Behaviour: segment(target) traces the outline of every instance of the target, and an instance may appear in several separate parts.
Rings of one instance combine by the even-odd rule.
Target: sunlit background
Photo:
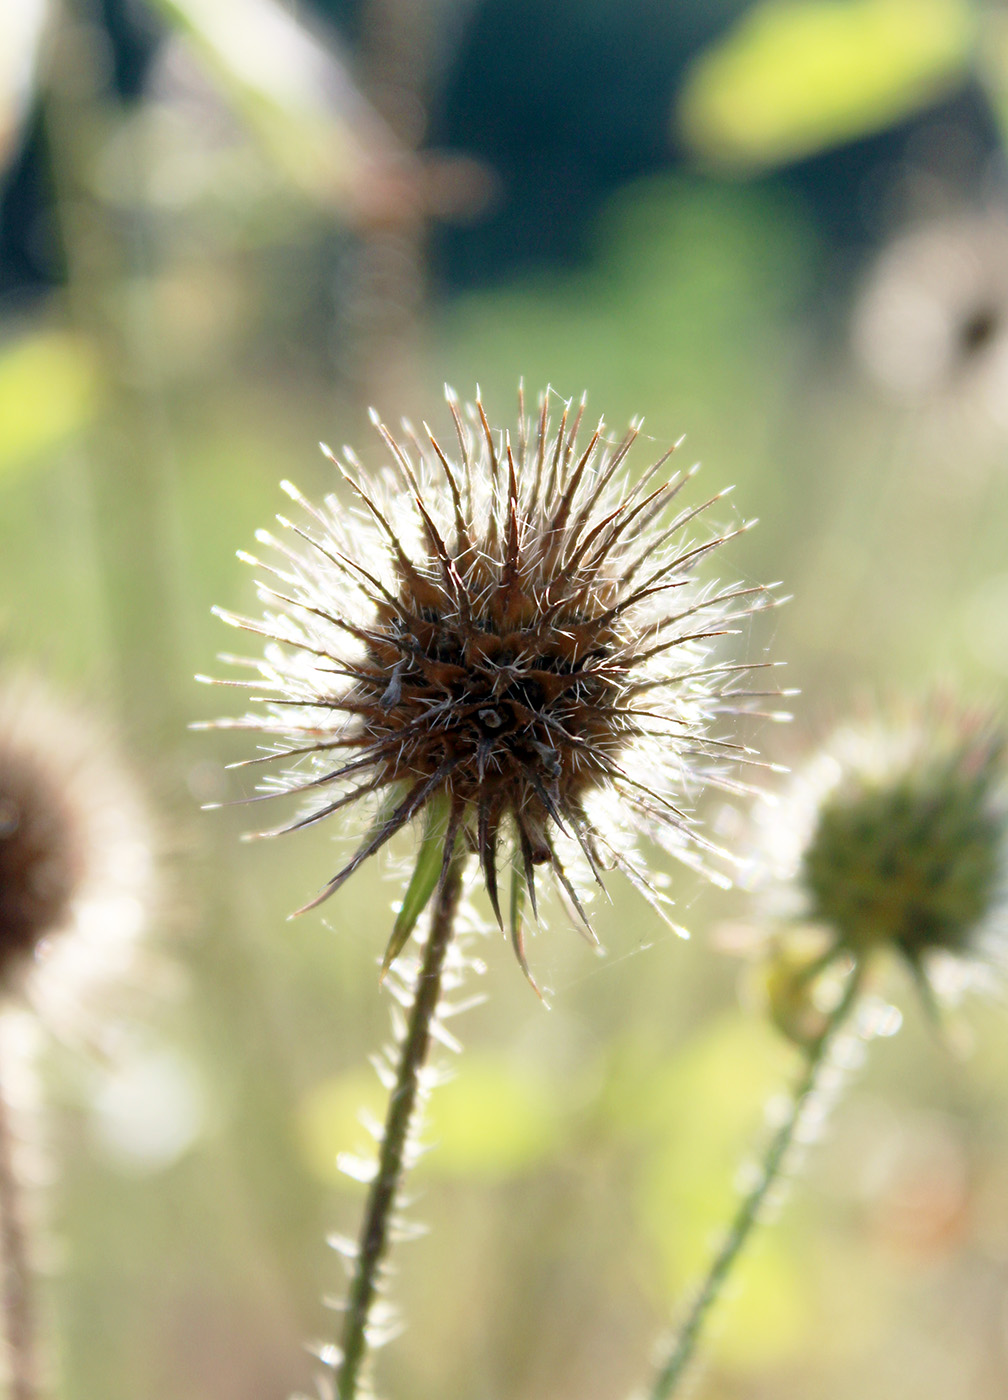
[[[493,419],[511,421],[518,385],[580,395],[617,430],[640,413],[657,455],[685,431],[681,455],[704,462],[697,493],[738,483],[722,520],[761,519],[718,565],[733,578],[782,581],[792,601],[745,639],[752,657],[786,658],[796,720],[758,735],[770,758],[791,765],[849,711],[942,688],[1003,710],[1008,673],[1008,13],[966,0],[198,0],[16,0],[0,9],[0,659],[111,721],[154,813],[162,873],[148,956],[114,995],[115,1052],[52,1035],[41,1067],[48,1157],[41,1264],[59,1395],[85,1400],[274,1400],[314,1383],[308,1344],[335,1339],[344,1274],[324,1235],[354,1232],[363,1193],[336,1169],[336,1154],[363,1146],[357,1110],[382,1105],[366,1056],[388,1036],[388,1005],[376,978],[398,880],[375,861],[320,912],[285,922],[333,871],[342,849],[321,829],[250,848],[237,840],[255,820],[245,808],[199,809],[243,790],[222,766],[243,747],[185,726],[227,709],[230,696],[193,683],[233,643],[209,607],[253,608],[251,575],[233,557],[282,506],[281,477],[316,495],[334,486],[319,438],[379,460],[366,406],[446,427],[443,382],[470,397],[478,381]],[[379,1360],[382,1393],[420,1400],[617,1400],[645,1378],[656,1333],[673,1319],[738,1188],[737,1170],[796,1060],[761,1015],[750,969],[722,949],[748,905],[675,873],[673,890],[693,940],[683,944],[619,881],[596,920],[609,954],[600,960],[554,908],[529,955],[554,1004],[545,1012],[498,936],[486,939],[485,1004],[452,1025],[467,1045],[454,1081],[437,1094],[412,1212],[432,1233],[400,1250],[394,1291],[409,1327]],[[711,1337],[696,1394],[741,1400],[994,1400],[1008,1390],[1008,1014],[996,999],[965,1005],[942,1041],[897,969],[885,989],[906,1013],[901,1034],[873,1045],[776,1229],[763,1235]],[[745,843],[746,820],[712,806],[706,815],[727,841]]]

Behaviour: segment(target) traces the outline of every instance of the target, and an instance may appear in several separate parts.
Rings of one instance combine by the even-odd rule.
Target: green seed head
[[[1003,907],[1008,829],[1008,810],[1004,798],[1004,739],[990,729],[960,722],[950,734],[947,726],[929,724],[908,735],[894,736],[889,748],[877,739],[861,748],[848,743],[846,759],[834,763],[834,784],[822,799],[800,862],[799,878],[811,919],[828,927],[838,944],[860,959],[885,944],[898,950],[915,964],[932,949],[960,955],[974,950],[978,936]]]

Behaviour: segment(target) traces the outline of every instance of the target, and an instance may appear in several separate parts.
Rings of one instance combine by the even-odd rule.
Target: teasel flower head
[[[953,712],[946,703],[893,723],[841,728],[795,780],[791,795],[771,813],[778,881],[793,920],[819,929],[826,949],[797,967],[799,982],[807,971],[842,957],[859,969],[887,949],[908,963],[931,1010],[936,976],[942,966],[979,971],[1004,962],[1008,924],[1008,780],[1005,733],[991,718]]]
[[[115,760],[108,738],[75,712],[56,702],[39,682],[20,676],[0,683],[0,992],[5,1000],[20,998],[61,1033],[80,1018],[84,985],[107,983],[131,965],[152,884],[152,860],[145,813],[132,785]]]
[[[280,519],[281,536],[260,532],[269,562],[243,556],[260,570],[261,620],[219,611],[224,620],[266,639],[251,687],[262,708],[225,724],[274,736],[264,753],[246,762],[280,766],[262,794],[299,793],[309,804],[283,831],[311,825],[364,798],[376,798],[378,815],[364,840],[306,909],[319,904],[404,826],[422,817],[426,828],[417,864],[386,954],[386,968],[403,945],[457,848],[477,854],[492,907],[501,925],[501,865],[510,865],[510,935],[525,974],[524,906],[536,913],[536,868],[550,870],[574,918],[590,929],[582,895],[587,880],[602,884],[604,870],[618,866],[658,906],[664,903],[634,849],[641,834],[694,865],[716,864],[717,854],[697,828],[692,808],[706,784],[740,788],[739,765],[755,761],[750,750],[716,730],[720,715],[759,707],[742,662],[714,659],[713,646],[771,600],[766,588],[739,584],[723,587],[698,579],[707,556],[747,526],[720,533],[704,513],[722,498],[683,506],[679,495],[691,474],[669,470],[670,451],[632,480],[624,465],[641,429],[635,422],[618,442],[607,439],[603,422],[583,432],[584,406],[563,402],[554,422],[549,391],[529,417],[521,393],[515,432],[492,429],[480,398],[463,408],[449,389],[450,444],[405,422],[398,438],[372,413],[386,461],[380,474],[367,476],[350,448],[330,456],[346,494],[315,507],[285,482],[300,516]]]

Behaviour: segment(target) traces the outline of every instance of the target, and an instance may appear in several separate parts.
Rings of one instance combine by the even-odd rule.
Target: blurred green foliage
[[[79,436],[89,425],[97,411],[101,384],[94,354],[82,337],[66,330],[49,330],[30,332],[8,343],[0,356],[0,474],[5,475],[36,463],[43,464],[70,439]]]
[[[680,98],[676,120],[694,151],[715,164],[742,169],[780,164],[889,126],[944,90],[953,89],[966,72],[975,38],[975,15],[966,0],[815,0],[766,0],[749,8],[734,30],[699,59]]]

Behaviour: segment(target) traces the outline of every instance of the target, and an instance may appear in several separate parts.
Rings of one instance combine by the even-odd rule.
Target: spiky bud
[[[860,954],[887,942],[914,960],[930,948],[963,953],[994,907],[1004,887],[1008,813],[1002,789],[1004,744],[1001,736],[982,732],[957,735],[950,747],[931,746],[929,734],[919,733],[887,774],[848,770],[821,808],[816,831],[804,857],[801,878],[808,893],[813,917],[833,927],[846,946]]]
[[[848,953],[858,964],[887,946],[902,955],[922,978],[929,958],[937,952],[957,958],[987,958],[1008,914],[1008,786],[1005,782],[1006,736],[991,722],[936,710],[897,726],[841,729],[798,779],[792,809],[778,807],[772,819],[780,829],[792,828],[791,872],[797,897],[795,912],[823,928],[832,948]]]
[[[275,556],[259,589],[268,611],[261,621],[221,613],[225,620],[267,638],[265,660],[255,662],[265,710],[233,722],[280,738],[261,759],[289,765],[270,789],[321,797],[283,831],[309,825],[370,794],[379,798],[378,816],[365,840],[307,908],[332,895],[359,865],[423,812],[428,836],[386,962],[397,953],[459,845],[478,854],[492,906],[501,923],[498,866],[502,843],[512,854],[511,938],[525,968],[521,909],[526,896],[535,911],[537,865],[551,870],[578,917],[587,922],[571,860],[601,881],[604,868],[618,866],[653,897],[624,832],[645,833],[687,860],[705,846],[688,811],[705,783],[729,784],[749,751],[711,731],[719,712],[747,707],[743,664],[710,659],[710,645],[768,599],[762,587],[701,584],[696,571],[708,554],[746,526],[693,539],[687,531],[712,503],[680,509],[677,498],[690,473],[666,473],[667,454],[629,483],[623,472],[640,424],[612,443],[601,420],[586,442],[579,442],[584,404],[550,424],[548,392],[531,420],[521,400],[516,434],[491,429],[481,401],[464,409],[447,393],[457,447],[447,451],[425,424],[421,434],[404,422],[401,441],[373,414],[386,454],[385,468],[368,482],[350,449],[332,459],[352,503],[332,496],[318,509],[286,485],[303,512],[301,524],[279,518],[292,542],[260,534]]]

